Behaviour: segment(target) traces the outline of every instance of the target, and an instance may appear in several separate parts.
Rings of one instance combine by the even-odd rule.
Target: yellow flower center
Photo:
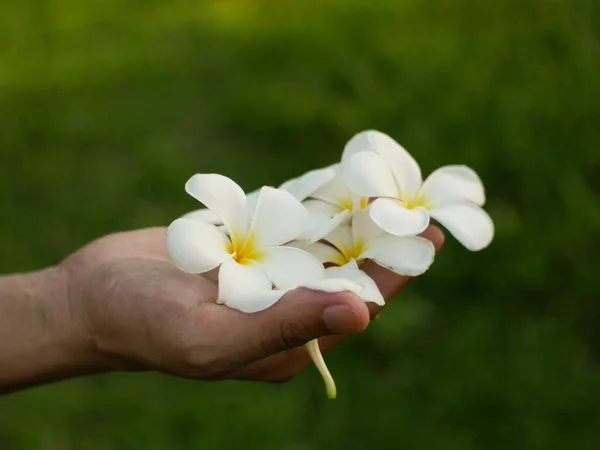
[[[343,262],[344,263],[339,265],[345,264],[349,262],[353,259],[357,261],[358,265],[361,266],[363,262],[358,260],[361,254],[365,252],[367,249],[363,242],[355,238],[353,245],[350,247],[338,248],[341,254]]]
[[[399,200],[405,208],[409,209],[413,209],[418,207],[422,207],[426,209],[427,209],[427,202],[423,195],[420,193],[414,198],[409,198],[408,196],[404,196],[404,198]]]
[[[355,202],[355,198],[349,197],[339,201],[338,205],[344,209],[348,210],[352,212],[363,209],[368,205],[369,199],[368,197],[361,197],[358,202]]]
[[[228,252],[232,254],[235,261],[239,264],[246,265],[259,259],[260,259],[260,251],[256,247],[256,242],[252,235],[241,239],[233,235],[228,245]]]

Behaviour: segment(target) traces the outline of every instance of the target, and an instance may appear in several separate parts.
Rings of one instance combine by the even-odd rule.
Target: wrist
[[[108,369],[102,358],[96,352],[93,340],[85,324],[81,313],[80,300],[75,298],[71,295],[70,273],[63,267],[59,265],[47,269],[39,273],[41,277],[35,285],[41,289],[34,289],[38,304],[42,308],[46,307],[54,319],[54,337],[49,344],[56,349],[56,355],[64,361],[64,368],[74,375],[84,374],[88,372],[100,372]],[[51,290],[47,290],[46,286],[51,286]]]
[[[3,368],[0,378],[0,391],[7,391],[45,382],[52,381],[105,370],[102,361],[96,356],[85,335],[81,322],[74,313],[69,296],[68,272],[58,266],[35,272],[7,277],[0,279],[0,339],[0,364]]]

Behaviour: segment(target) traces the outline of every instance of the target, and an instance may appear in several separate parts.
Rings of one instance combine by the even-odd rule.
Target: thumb
[[[305,288],[299,288],[288,293],[277,303],[272,307],[255,315],[258,323],[254,324],[260,329],[258,336],[262,338],[261,347],[265,357],[295,347],[302,345],[314,339],[328,335],[343,334],[362,331],[366,328],[369,322],[369,311],[364,302],[356,295],[348,291],[332,293],[317,291]]]

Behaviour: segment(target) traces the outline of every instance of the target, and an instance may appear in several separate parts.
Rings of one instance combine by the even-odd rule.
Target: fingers
[[[273,307],[265,311],[257,318],[260,322],[263,331],[262,345],[266,356],[302,345],[309,341],[326,335],[351,333],[364,330],[368,326],[369,318],[367,309],[363,301],[355,295],[349,292],[329,293],[302,288],[288,293]]]
[[[367,261],[364,266],[363,269],[377,284],[383,296],[387,301],[394,297],[400,290],[405,285],[410,281],[411,277],[407,276],[398,275],[389,270],[382,267],[371,261]],[[436,225],[430,225],[420,236],[430,240],[433,244],[437,253],[443,245],[445,237],[442,231]],[[371,317],[376,316],[382,308],[374,303],[369,303],[368,307]]]
[[[233,342],[238,342],[236,350],[243,354],[238,355],[239,359],[248,363],[300,346],[313,339],[328,335],[352,333],[363,330],[367,327],[369,320],[369,312],[363,301],[353,293],[345,292],[329,293],[301,288],[288,293],[272,307],[264,311],[249,314],[231,310],[220,309],[226,316],[221,319],[227,322],[227,327],[230,331],[229,339]]]
[[[228,374],[227,378],[232,379],[278,383],[290,380],[308,366],[311,362],[307,349],[303,346],[299,346],[270,356],[261,360],[255,361],[244,367],[232,373]]]
[[[249,379],[270,382],[282,382],[290,379],[306,367],[311,362],[305,348],[293,348],[254,362],[231,375],[234,379]],[[376,282],[386,300],[390,300],[412,278],[407,276],[400,276],[369,261],[365,264],[364,269]],[[334,334],[324,333],[319,341],[321,349],[325,351],[333,347],[346,338],[350,333],[364,330],[365,326],[360,329],[348,329],[348,331]],[[437,252],[441,249],[444,242],[444,235],[438,227],[431,225],[421,236],[431,240]],[[364,305],[369,311],[370,316],[374,317],[382,308],[372,303]]]
[[[307,351],[303,346],[284,351],[254,362],[228,375],[229,379],[248,380],[279,383],[290,380],[304,369],[311,364],[311,360]],[[324,352],[333,347],[348,337],[348,334],[338,334],[325,336],[319,339],[319,345],[322,351]]]

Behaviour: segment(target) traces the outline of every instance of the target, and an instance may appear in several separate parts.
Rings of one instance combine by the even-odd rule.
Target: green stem
[[[324,380],[327,396],[330,399],[335,399],[337,395],[336,385],[332,376],[328,369],[320,350],[318,340],[315,339],[305,344],[305,346],[311,359]]]

